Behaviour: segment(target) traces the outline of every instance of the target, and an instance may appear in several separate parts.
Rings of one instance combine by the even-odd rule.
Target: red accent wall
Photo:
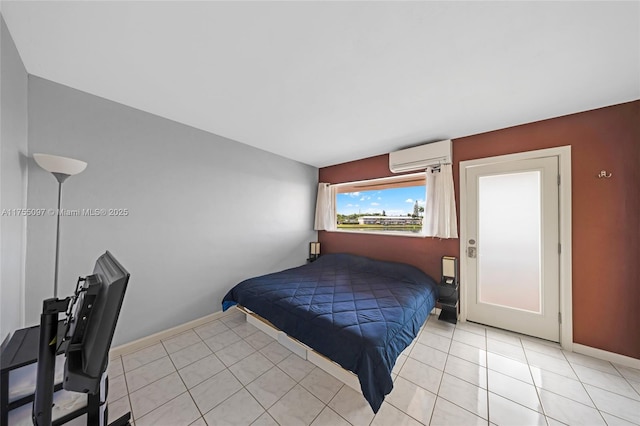
[[[453,168],[457,202],[459,207],[459,161],[568,145],[572,146],[572,198],[573,312],[574,342],[640,359],[640,100],[453,140]],[[460,244],[459,239],[443,240],[424,238],[320,232],[319,237],[323,253],[348,252],[385,260],[401,261],[415,265],[435,278],[440,277],[440,258],[444,255],[459,256]],[[390,176],[387,154],[323,168],[319,172],[319,182],[337,183]],[[610,179],[599,179],[595,176],[604,169],[613,174]]]

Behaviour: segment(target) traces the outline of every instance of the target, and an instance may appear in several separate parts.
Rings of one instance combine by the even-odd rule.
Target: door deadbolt
[[[477,249],[474,247],[468,247],[467,250],[467,254],[469,258],[476,258]]]

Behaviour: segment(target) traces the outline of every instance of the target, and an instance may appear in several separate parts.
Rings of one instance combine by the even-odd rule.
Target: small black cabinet
[[[438,286],[439,292],[439,296],[437,301],[440,305],[441,312],[438,319],[455,324],[457,323],[459,296],[458,265],[458,258],[447,256],[442,256],[442,273],[440,282]]]

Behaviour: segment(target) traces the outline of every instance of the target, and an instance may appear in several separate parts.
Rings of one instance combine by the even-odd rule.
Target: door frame
[[[465,322],[467,318],[467,260],[466,253],[467,229],[466,223],[468,207],[466,197],[467,188],[466,175],[466,169],[470,167],[535,158],[557,156],[558,160],[558,170],[560,178],[559,193],[559,241],[561,246],[559,262],[559,284],[560,288],[559,301],[559,306],[561,318],[560,329],[560,344],[564,350],[573,351],[572,293],[571,198],[571,145],[558,147],[463,161],[459,161],[460,203],[460,292],[461,296],[460,311],[460,321]]]

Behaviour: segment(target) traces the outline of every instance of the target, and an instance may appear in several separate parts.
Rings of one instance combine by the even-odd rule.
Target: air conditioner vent
[[[451,163],[452,155],[452,144],[451,140],[443,140],[393,152],[389,154],[389,165],[390,171],[397,173],[425,169],[430,166],[442,164]]]

